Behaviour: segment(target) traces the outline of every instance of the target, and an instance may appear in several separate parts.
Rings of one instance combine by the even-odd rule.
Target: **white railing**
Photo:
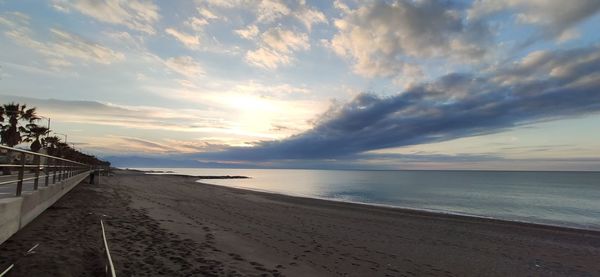
[[[18,149],[0,145],[0,167],[2,175],[0,177],[0,187],[16,184],[15,192],[14,196],[20,196],[23,190],[23,184],[26,182],[33,183],[32,190],[37,190],[42,180],[45,186],[56,183],[81,173],[92,170],[98,170],[93,166],[59,157]]]

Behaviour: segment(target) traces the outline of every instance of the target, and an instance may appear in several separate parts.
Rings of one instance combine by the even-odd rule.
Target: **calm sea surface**
[[[491,171],[364,171],[318,170],[250,169],[225,169],[157,168],[152,170],[168,170],[187,175],[243,175],[252,179],[204,180],[203,182],[219,185],[272,192],[283,194],[373,204],[478,216],[600,230],[600,172],[513,172]]]

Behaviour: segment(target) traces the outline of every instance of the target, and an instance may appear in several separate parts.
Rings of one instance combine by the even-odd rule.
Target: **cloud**
[[[312,91],[305,87],[299,87],[293,86],[289,84],[280,84],[266,85],[262,83],[250,80],[248,82],[236,84],[233,89],[238,92],[244,94],[254,94],[259,95],[264,97],[268,97],[275,98],[292,94],[308,94]]]
[[[324,24],[328,23],[326,16],[320,11],[316,9],[313,9],[308,6],[304,0],[301,0],[299,6],[294,11],[294,15],[299,21],[303,23],[306,28],[309,32],[312,30],[312,26],[316,24],[324,23]]]
[[[116,61],[124,60],[124,55],[113,50],[95,43],[89,42],[74,34],[64,31],[56,29],[50,29],[50,31],[55,37],[55,42],[50,45],[51,51],[54,51],[60,55],[75,57],[84,60],[89,60],[104,64],[110,64]]]
[[[291,64],[291,58],[288,56],[267,48],[258,48],[260,49],[248,51],[246,55],[246,61],[253,65],[261,67],[268,69],[275,69],[281,65]]]
[[[235,30],[235,33],[239,35],[241,37],[245,39],[252,39],[256,37],[258,35],[259,31],[258,27],[255,25],[250,25],[244,28]]]
[[[118,137],[108,137],[108,139],[113,140],[116,147],[111,147],[110,151],[124,151],[136,153],[163,153],[175,151],[176,148],[173,146],[144,139],[133,137],[116,136]]]
[[[480,0],[475,2],[468,12],[468,19],[473,21],[488,17],[495,14],[508,12],[515,13],[515,20],[519,23],[537,26],[540,30],[539,34],[544,38],[561,38],[564,40],[575,31],[571,29],[578,23],[592,16],[600,11],[600,1],[590,0],[581,0],[565,2],[560,1],[528,0],[510,0],[506,1],[486,0]]]
[[[11,28],[18,28],[24,26],[28,26],[31,19],[31,17],[27,15],[20,12],[5,12],[0,17],[0,25],[4,25]]]
[[[60,29],[52,28],[49,30],[51,35],[51,41],[41,41],[33,38],[33,34],[29,26],[29,17],[14,15],[12,19],[5,17],[0,17],[0,22],[10,28],[4,34],[16,43],[34,50],[46,57],[49,67],[56,70],[72,65],[74,60],[99,63],[107,65],[124,60],[125,56],[121,53],[94,42],[89,41],[75,34]]]
[[[209,10],[205,8],[198,8],[198,13],[202,16],[207,19],[218,19],[219,17]]]
[[[204,71],[199,63],[195,61],[192,57],[188,56],[182,56],[178,57],[170,58],[165,61],[165,65],[170,69],[176,72],[185,76],[193,78],[194,77],[198,77],[204,74]]]
[[[313,116],[315,107],[324,108],[318,102],[282,101],[265,97],[259,94],[269,94],[273,91],[285,90],[285,93],[304,93],[305,89],[283,84],[272,87],[258,82],[249,82],[230,88],[218,88],[214,91],[194,90],[191,98],[178,98],[185,92],[178,90],[162,91],[180,101],[185,101],[197,108],[168,108],[153,106],[129,106],[93,101],[76,101],[36,98],[6,95],[0,95],[0,103],[15,102],[38,108],[38,114],[51,118],[53,129],[74,133],[72,137],[90,143],[85,149],[95,149],[99,152],[126,154],[148,152],[139,141],[127,143],[115,139],[116,136],[141,137],[148,141],[161,144],[163,148],[156,147],[156,151],[175,153],[186,153],[202,151],[217,151],[229,146],[247,146],[259,140],[282,138],[310,127],[304,120]],[[288,125],[298,129],[271,130],[273,125]],[[85,126],[85,133],[75,133],[80,126]],[[159,134],[149,138],[148,134]]]
[[[334,106],[319,118],[312,129],[280,141],[264,141],[250,148],[231,148],[225,151],[199,154],[193,157],[216,160],[242,160],[251,161],[342,158],[373,150],[436,142],[500,132],[521,125],[600,112],[600,46],[531,54],[518,62],[484,74],[449,74],[433,82],[417,85],[397,95],[386,97],[379,97],[369,94],[360,94],[347,104]]]
[[[190,17],[186,22],[185,20],[184,24],[189,27],[193,30],[197,32],[199,32],[203,30],[204,26],[209,24],[209,23],[206,19],[202,18],[195,17]]]
[[[112,32],[110,31],[106,31],[102,33],[113,42],[120,45],[123,45],[126,49],[138,52],[141,51],[146,51],[146,48],[144,44],[144,38],[141,36],[132,35],[128,32],[122,31],[116,31]]]
[[[450,2],[429,0],[425,1],[397,1],[393,2],[375,1],[370,4],[346,12],[342,18],[335,20],[334,24],[338,31],[330,41],[330,45],[333,51],[340,56],[350,59],[354,64],[354,71],[362,76],[371,77],[387,77],[402,81],[419,79],[422,72],[417,62],[422,60],[435,58],[444,59],[450,62],[457,61],[468,64],[480,62],[487,53],[487,46],[491,40],[491,34],[486,25],[480,22],[469,23],[464,20],[463,16],[464,10],[461,6],[455,5]]]
[[[198,32],[202,31],[204,28],[204,26],[208,25],[208,21],[206,19],[202,18],[194,17],[193,16],[189,18],[188,19],[184,24],[191,28],[195,31]]]
[[[188,48],[194,50],[198,49],[198,48],[200,44],[200,39],[198,36],[185,33],[172,28],[168,28],[164,31],[168,34],[174,37]]]
[[[106,158],[115,166],[122,167],[172,167],[239,168],[307,168],[312,169],[316,168],[323,169],[399,169],[397,165],[401,164],[401,168],[408,169],[413,168],[424,169],[441,164],[447,165],[466,164],[478,164],[485,162],[503,161],[506,160],[500,157],[486,155],[472,155],[468,154],[460,155],[412,155],[408,154],[404,155],[395,154],[371,155],[367,154],[363,155],[356,155],[352,157],[347,157],[343,160],[321,160],[284,160],[275,162],[255,161],[250,162],[242,161],[215,161],[190,158],[189,154],[173,153],[166,151],[161,152],[160,156],[148,152],[140,151],[138,155],[134,156],[130,154],[125,155],[116,153]],[[155,145],[151,141],[149,145],[143,140],[138,143],[136,139],[124,142],[131,147],[143,149],[148,147],[162,150],[162,144]]]
[[[557,38],[556,36],[556,41],[559,43],[563,43],[569,41],[579,38],[582,35],[575,29],[570,29],[563,31]]]
[[[491,80],[504,86],[524,86],[536,81],[546,79],[549,86],[554,84],[550,81],[555,81],[557,86],[562,84],[559,80],[567,80],[572,79],[577,81],[577,83],[584,83],[594,79],[598,74],[598,64],[593,64],[600,59],[599,46],[591,46],[593,47],[580,48],[558,51],[535,51],[530,53],[520,60],[498,70],[498,73]],[[535,89],[527,92],[529,94],[534,93]]]
[[[158,141],[135,137],[127,136],[121,136],[109,135],[104,137],[94,139],[86,145],[86,150],[103,153],[103,155],[107,155],[107,153],[113,153],[117,155],[148,154],[154,155],[163,154],[177,154],[204,151],[216,151],[226,146],[218,144],[213,144],[209,142],[196,140],[187,141],[179,140],[165,139]]]
[[[206,18],[213,19],[227,19],[223,16],[218,16],[214,9],[241,9],[247,11],[251,11],[256,19],[257,22],[264,23],[269,23],[288,15],[293,11],[288,6],[286,2],[279,0],[206,0],[204,1],[196,1],[203,6],[198,8],[199,13]],[[208,6],[214,8],[212,9],[206,8]]]
[[[307,4],[305,0],[292,1],[272,0],[211,0],[198,2],[203,6],[198,9],[203,16],[208,19],[223,20],[227,20],[227,16],[217,16],[215,10],[220,12],[236,10],[245,13],[250,12],[254,20],[253,25],[267,25],[277,24],[289,18],[293,19],[300,23],[310,32],[313,26],[319,24],[327,24],[328,20],[323,12]]]
[[[334,7],[343,13],[346,14],[351,12],[351,10],[347,4],[344,1],[340,0],[335,0],[333,4]]]
[[[130,0],[126,1],[114,0],[53,0],[52,4],[55,9],[62,12],[68,12],[74,10],[99,21],[119,25],[123,25],[133,30],[151,34],[155,33],[153,26],[160,18],[158,6],[151,1],[139,0]]]
[[[266,46],[270,48],[279,52],[285,53],[289,53],[295,50],[306,50],[310,48],[310,44],[308,42],[308,38],[307,34],[294,32],[290,30],[286,30],[279,27],[275,27],[268,30],[262,35],[262,43]]]
[[[257,19],[258,22],[270,22],[275,20],[279,18],[290,14],[291,12],[290,8],[281,0],[261,0],[263,1],[258,1],[256,9]]]
[[[175,110],[157,107],[146,107],[142,106],[134,107],[123,106],[93,101],[74,101],[51,99],[44,99],[6,95],[0,95],[0,101],[4,103],[9,102],[14,102],[26,104],[30,107],[37,107],[39,114],[52,118],[52,122],[69,123],[96,124],[110,126],[117,126],[136,129],[160,129],[172,131],[189,132],[196,132],[205,129],[216,129],[228,127],[227,125],[209,112],[188,109],[180,110]]]
[[[250,64],[270,69],[274,69],[282,65],[286,65],[291,63],[293,59],[292,55],[293,51],[308,50],[310,47],[308,35],[304,33],[299,33],[284,29],[280,27],[275,27],[269,29],[261,35],[260,49],[247,51],[246,59]]]
[[[171,85],[159,85],[146,88],[149,92],[189,105],[199,105],[204,106],[206,111],[216,112],[227,124],[227,129],[215,131],[236,139],[235,143],[227,144],[250,145],[259,140],[271,140],[285,138],[301,130],[308,130],[311,126],[306,119],[313,118],[327,108],[327,102],[319,101],[311,97],[310,92],[313,90],[309,87],[276,82],[274,83],[257,80],[220,82],[218,79],[207,82],[203,79],[192,86],[179,88]],[[293,126],[293,129],[273,131],[273,125]]]

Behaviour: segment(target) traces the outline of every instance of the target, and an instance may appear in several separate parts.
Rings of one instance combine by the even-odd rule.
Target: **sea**
[[[542,224],[584,229],[600,230],[600,172],[552,172],[508,171],[442,171],[424,170],[420,171],[332,170],[276,169],[221,169],[189,168],[154,168],[141,170],[157,170],[195,176],[218,175],[239,175],[251,177],[247,179],[219,179],[198,181],[205,183],[288,195],[411,209],[428,211]]]

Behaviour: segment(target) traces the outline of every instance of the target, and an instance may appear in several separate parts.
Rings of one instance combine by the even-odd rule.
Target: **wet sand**
[[[104,268],[99,219],[104,218],[108,238],[118,275],[125,276],[393,276],[600,276],[600,232],[585,231],[454,216],[278,195],[195,183],[196,178],[183,176],[146,175],[132,171],[120,171],[113,177],[101,177],[101,185],[81,184],[0,247],[0,262],[19,260],[11,276],[102,276]],[[36,243],[40,243],[34,254],[19,257]]]

